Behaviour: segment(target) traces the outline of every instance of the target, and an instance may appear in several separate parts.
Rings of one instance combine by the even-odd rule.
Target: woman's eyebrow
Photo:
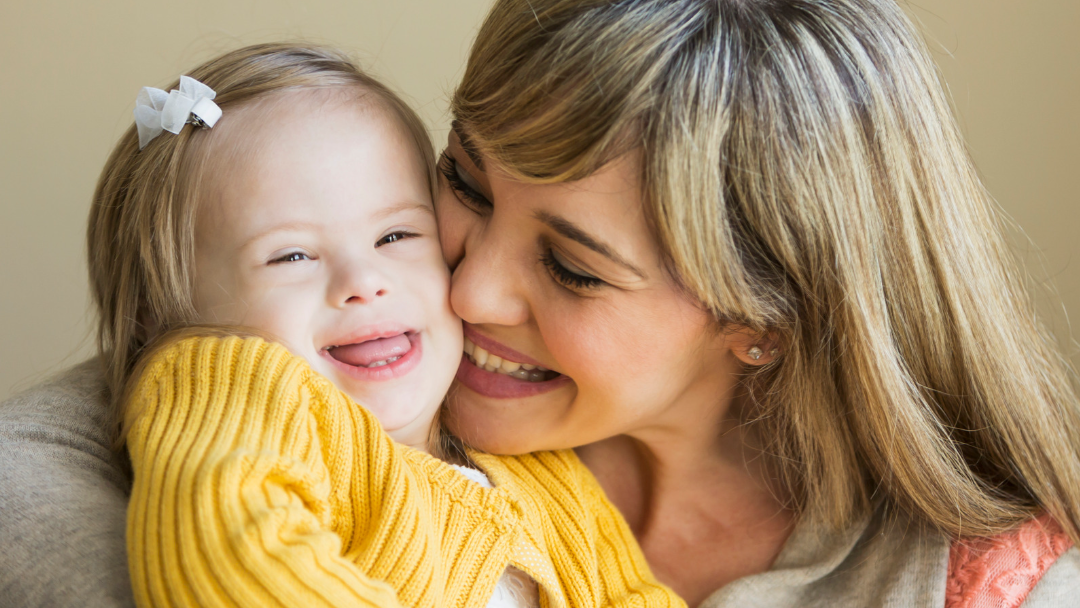
[[[593,237],[579,227],[563,217],[554,215],[546,211],[541,210],[534,213],[534,217],[558,233],[567,238],[577,242],[594,251],[606,257],[634,273],[640,278],[646,278],[646,274],[640,269],[617,253],[613,248]]]
[[[476,167],[482,171],[484,171],[483,160],[477,149],[465,132],[460,122],[456,119],[451,122],[451,129],[458,137],[461,147]]]

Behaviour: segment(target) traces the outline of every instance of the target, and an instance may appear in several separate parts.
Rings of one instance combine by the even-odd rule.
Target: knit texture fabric
[[[1057,559],[1073,545],[1072,541],[1056,521],[1047,515],[1026,522],[1014,530],[994,537],[957,541],[950,547],[949,572],[946,589],[946,608],[1016,608],[1021,606],[1031,591]]]
[[[157,352],[147,365],[125,410],[134,478],[127,528],[129,566],[136,600],[141,606],[371,606],[450,607],[485,606],[504,568],[512,564],[538,582],[544,607],[685,607],[684,602],[654,579],[627,525],[571,450],[505,458],[471,453],[496,487],[482,488],[440,460],[392,441],[375,418],[282,346],[256,339],[188,338]]]

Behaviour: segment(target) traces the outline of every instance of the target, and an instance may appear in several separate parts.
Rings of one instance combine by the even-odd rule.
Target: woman
[[[994,536],[1046,510],[1075,541],[1080,530],[1080,423],[1073,379],[1034,318],[1000,234],[999,220],[968,156],[927,51],[897,5],[881,0],[607,2],[499,1],[482,27],[454,101],[455,127],[442,165],[449,184],[438,204],[444,254],[454,270],[452,301],[473,343],[507,360],[532,360],[563,375],[544,387],[518,386],[463,362],[449,426],[468,443],[499,453],[574,447],[624,513],[658,575],[695,606],[721,588],[709,605],[806,603],[821,594],[816,581],[830,573],[832,605],[923,604],[944,595],[947,536]],[[739,581],[749,575],[796,564],[822,570]],[[913,590],[899,574],[923,582]]]
[[[1009,566],[1011,605],[1048,606],[1080,590],[1080,553],[1067,547],[1080,525],[1080,424],[1073,378],[1034,318],[1000,235],[999,222],[969,160],[924,47],[892,0],[673,0],[633,1],[501,0],[482,27],[454,101],[455,127],[441,165],[445,179],[438,209],[444,252],[454,271],[452,305],[466,323],[469,341],[447,423],[463,440],[496,453],[575,447],[634,529],[656,574],[695,606],[940,605],[960,597],[972,577],[947,579],[953,537],[996,537],[1046,511],[1036,563]],[[17,604],[124,603],[121,508],[126,478],[103,446],[108,435],[98,379],[85,371],[23,398],[19,424],[4,422],[6,477],[40,480],[41,493],[4,493],[6,570],[27,573],[3,582]],[[556,378],[528,384],[480,368],[491,356],[554,370]],[[51,533],[42,505],[73,534],[103,531],[85,544]],[[59,474],[79,482],[79,494],[50,501]],[[58,573],[45,584],[40,573],[50,567]],[[49,406],[64,422],[39,414]]]

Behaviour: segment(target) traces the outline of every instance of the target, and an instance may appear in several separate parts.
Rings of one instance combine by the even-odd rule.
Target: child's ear
[[[775,361],[781,354],[778,335],[774,332],[757,332],[744,327],[740,326],[735,328],[729,328],[725,330],[728,346],[736,357],[744,364],[754,366],[761,366]]]

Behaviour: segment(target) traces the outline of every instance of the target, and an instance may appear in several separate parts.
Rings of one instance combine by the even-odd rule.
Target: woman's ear
[[[781,354],[778,336],[773,332],[759,333],[744,327],[727,329],[727,341],[734,355],[744,364],[754,366],[761,366],[775,361]]]

